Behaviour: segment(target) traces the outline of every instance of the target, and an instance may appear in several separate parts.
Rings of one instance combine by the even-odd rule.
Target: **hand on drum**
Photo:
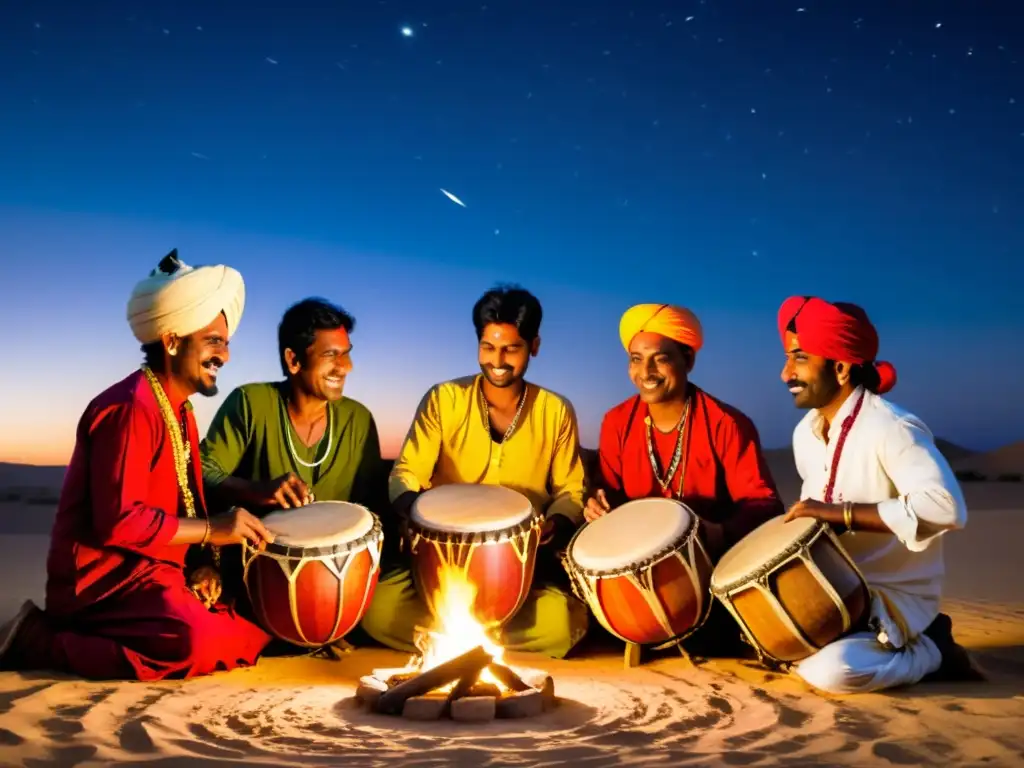
[[[217,603],[222,593],[222,583],[220,575],[217,570],[210,566],[202,566],[194,571],[189,578],[189,588],[198,599],[209,609]]]
[[[603,489],[598,489],[595,494],[588,499],[584,508],[584,517],[586,522],[591,522],[611,511],[611,507]]]
[[[240,507],[233,507],[229,512],[211,519],[210,543],[217,546],[248,542],[254,549],[263,550],[267,544],[274,541],[274,534],[268,530],[258,518]]]
[[[311,490],[304,481],[293,473],[290,472],[271,481],[264,486],[265,495],[262,500],[264,504],[277,506],[283,509],[297,508],[313,502],[315,498]]]
[[[835,506],[811,499],[804,499],[793,504],[787,512],[784,518],[784,522],[789,522],[798,518],[806,518],[825,519],[823,512],[830,510]]]

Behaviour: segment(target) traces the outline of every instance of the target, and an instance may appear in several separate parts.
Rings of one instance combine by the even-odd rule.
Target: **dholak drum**
[[[323,501],[293,509],[276,511],[263,518],[263,523],[276,537],[263,551],[257,551],[247,544],[243,545],[243,578],[257,621],[268,632],[287,642],[306,647],[321,647],[344,637],[363,617],[378,583],[383,535],[379,519],[363,506],[347,502]]]
[[[486,626],[503,625],[518,612],[531,589],[543,518],[524,494],[502,486],[478,484],[450,484],[436,487],[421,494],[411,507],[407,535],[415,586],[432,612],[436,609],[434,599],[438,592],[441,568],[458,568],[476,589],[473,609],[476,619]]]
[[[762,660],[774,664],[788,664],[805,658],[858,626],[870,608],[870,598],[866,582],[828,524],[808,518],[798,518],[788,523],[780,516],[769,520],[746,536],[723,555],[712,574],[711,592],[727,607]]]
[[[711,605],[709,586],[712,564],[698,533],[700,519],[684,504],[671,499],[649,498],[630,501],[580,528],[573,537],[565,553],[564,562],[576,595],[586,602],[598,620],[609,632],[628,642],[645,645],[683,639],[704,624]]]

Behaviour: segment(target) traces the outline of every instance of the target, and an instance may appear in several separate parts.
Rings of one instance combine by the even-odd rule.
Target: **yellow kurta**
[[[516,429],[504,444],[494,442],[485,423],[481,386],[484,378],[478,374],[439,384],[430,389],[421,402],[389,479],[389,494],[392,502],[405,492],[426,490],[442,484],[469,483],[501,485],[520,492],[548,516],[560,513],[577,526],[582,522],[584,467],[580,456],[577,419],[571,403],[560,395],[528,383],[528,395]]]

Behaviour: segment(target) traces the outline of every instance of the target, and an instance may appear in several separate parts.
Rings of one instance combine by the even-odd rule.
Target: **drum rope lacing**
[[[354,539],[337,544],[318,547],[309,547],[299,544],[294,545],[286,544],[276,541],[266,545],[263,550],[256,550],[248,540],[242,541],[243,549],[267,558],[279,561],[299,559],[310,561],[328,559],[349,554],[353,551],[361,549],[369,545],[382,535],[383,530],[381,522],[377,516],[372,514],[372,521],[370,529],[365,533]]]
[[[510,423],[503,436],[502,441],[502,445],[510,438],[516,427],[527,398],[528,385],[524,381],[523,390],[513,419]],[[489,415],[489,405],[481,385],[480,392],[485,430],[489,433],[491,429]]]
[[[329,403],[327,406],[327,425],[325,431],[328,437],[328,443],[323,455],[319,460],[314,463],[308,463],[299,458],[296,452],[291,436],[291,430],[286,427],[285,431],[287,443],[293,458],[298,463],[308,468],[315,468],[322,464],[330,454],[333,440],[332,417],[333,413]],[[317,450],[324,439],[322,435],[316,446]],[[286,407],[286,414],[288,418],[289,425],[291,425],[291,419]],[[314,449],[314,456],[317,454]]]
[[[600,568],[594,569],[582,567],[569,553],[575,540],[586,527],[579,528],[561,556],[562,563],[571,562],[574,569],[585,576],[599,579],[606,578],[612,578],[629,574],[635,571],[652,567],[662,560],[688,546],[690,542],[698,536],[699,519],[674,542],[666,545],[651,555],[639,561],[620,566],[604,569]]]
[[[653,420],[649,414],[645,417],[644,422],[646,426],[645,436],[649,459],[655,478],[663,491],[668,490],[672,479],[679,466],[683,451],[685,428],[690,405],[690,398],[687,398],[679,421],[676,426],[677,438],[673,455],[668,469],[663,479],[660,473],[653,440]],[[682,496],[682,476],[679,485],[679,495]]]
[[[430,543],[453,543],[460,546],[490,542],[497,542],[517,537],[534,528],[540,529],[545,518],[542,512],[532,508],[530,515],[520,522],[508,527],[491,531],[457,532],[446,529],[433,527],[426,523],[412,521],[409,526],[409,533]]]
[[[830,529],[828,524],[821,521],[815,521],[809,528],[788,544],[770,559],[766,561],[761,565],[740,576],[734,577],[732,581],[721,584],[711,584],[710,590],[716,597],[725,596],[753,582],[762,580],[769,574],[785,563],[798,555],[802,550],[810,548],[822,536],[828,536]]]

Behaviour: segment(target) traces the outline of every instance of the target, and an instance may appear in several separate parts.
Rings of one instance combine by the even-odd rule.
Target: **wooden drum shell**
[[[264,552],[256,551],[246,544],[243,548],[244,581],[257,622],[268,632],[285,641],[303,647],[316,648],[332,643],[344,637],[362,620],[372,600],[379,578],[383,538],[380,520],[374,516],[373,528],[358,540],[328,548],[280,547],[271,544]]]
[[[435,530],[410,521],[405,536],[410,557],[414,583],[418,592],[433,614],[436,609],[432,599],[439,589],[441,568],[450,568],[463,571],[476,590],[472,611],[477,620],[486,626],[502,626],[515,616],[522,606],[532,587],[543,520],[542,514],[534,512],[524,522],[503,530],[483,533],[465,533]]]
[[[710,611],[711,601],[709,586],[713,566],[698,533],[700,519],[696,519],[681,540],[644,562],[611,571],[590,571],[579,566],[572,558],[573,543],[583,529],[579,530],[567,549],[563,561],[577,597],[586,602],[595,616],[605,629],[624,641],[644,645],[684,639],[703,625]]]
[[[789,664],[802,660],[862,625],[870,610],[871,600],[867,583],[829,525],[821,523],[812,528],[810,533],[762,568],[729,584],[712,584],[712,592],[726,606],[762,659],[779,664]]]

